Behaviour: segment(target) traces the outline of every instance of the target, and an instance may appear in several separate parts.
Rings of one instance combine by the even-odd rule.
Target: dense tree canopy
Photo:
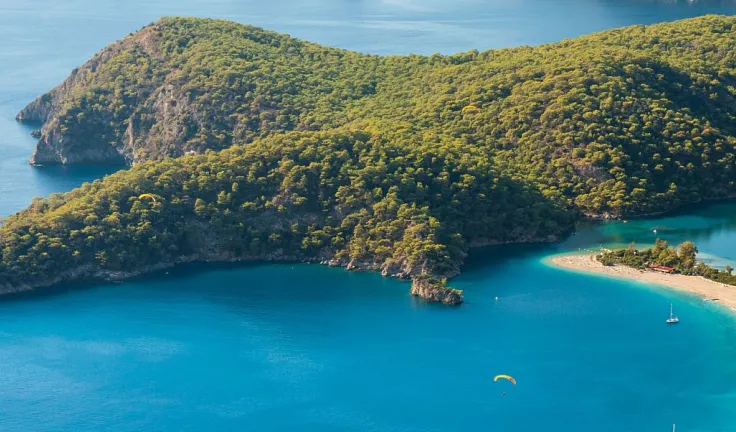
[[[543,198],[537,190],[497,174],[484,149],[468,149],[454,141],[441,145],[397,145],[366,133],[315,132],[286,134],[216,153],[144,163],[67,193],[36,200],[30,208],[8,219],[0,231],[0,286],[21,283],[88,266],[109,271],[124,271],[182,259],[333,259],[344,265],[380,270],[407,278],[418,274],[455,275],[470,242],[518,241],[554,238],[569,228],[574,216],[561,205]]]
[[[549,45],[442,56],[370,56],[312,44],[261,29],[219,20],[166,18],[109,47],[76,72],[69,81],[28,108],[47,120],[44,131],[73,148],[116,145],[132,162],[181,155],[188,151],[218,150],[282,132],[334,129],[381,131],[397,142],[441,143],[453,139],[466,146],[480,147],[493,156],[495,165],[508,176],[538,187],[546,196],[563,198],[584,213],[622,215],[664,211],[687,202],[733,195],[736,191],[736,68],[735,17],[710,16],[672,23],[618,29]]]
[[[703,199],[728,197],[736,194],[736,17],[710,16],[672,23],[619,29],[548,45],[443,56],[372,56],[324,47],[253,27],[217,20],[166,17],[100,52],[59,87],[30,104],[18,118],[44,121],[39,148],[54,156],[111,148],[131,162],[149,161],[72,192],[37,200],[29,209],[9,219],[0,232],[0,283],[13,284],[63,269],[84,268],[122,270],[190,257],[335,260],[346,265],[384,270],[389,275],[455,275],[469,244],[550,239],[570,229],[576,217],[660,212]],[[158,197],[155,201],[138,199],[145,192]],[[191,151],[200,155],[168,160]]]

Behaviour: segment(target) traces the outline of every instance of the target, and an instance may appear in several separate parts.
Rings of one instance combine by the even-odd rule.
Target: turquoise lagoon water
[[[452,431],[465,430],[644,431],[669,430],[671,422],[688,431],[735,431],[736,320],[715,304],[657,287],[561,271],[544,265],[541,259],[552,253],[574,249],[570,242],[551,246],[513,246],[475,251],[454,286],[464,289],[468,303],[458,308],[424,304],[408,296],[408,285],[373,274],[352,273],[316,265],[194,266],[115,285],[64,286],[50,294],[20,296],[0,303],[0,403],[5,431],[178,430]],[[613,224],[579,233],[604,238],[620,227],[616,235],[627,235],[632,228]],[[683,323],[673,328],[663,323],[672,302]],[[496,373],[510,373],[519,381],[517,386],[491,381]],[[711,211],[736,213],[734,204],[720,204]],[[685,225],[690,216],[669,220],[670,225]],[[715,246],[721,240],[712,232],[707,239]]]
[[[558,245],[511,246],[473,251],[463,274],[452,283],[466,292],[467,304],[457,308],[427,305],[408,296],[408,285],[372,274],[359,274],[312,265],[190,266],[115,285],[76,285],[0,301],[0,431],[392,431],[668,431],[675,422],[679,431],[736,432],[736,320],[720,306],[663,288],[557,270],[542,262],[550,254],[635,241],[642,245],[654,242],[655,234],[670,241],[694,240],[711,262],[718,266],[736,261],[736,203],[721,203],[666,217],[581,226],[577,234]],[[377,53],[446,52],[548,42],[610,27],[674,19],[706,13],[734,13],[736,4],[727,2],[537,0],[497,1],[384,0],[380,1],[144,1],[43,0],[0,2],[0,217],[22,209],[35,196],[66,190],[115,170],[111,168],[32,168],[25,164],[34,144],[29,128],[15,123],[12,116],[35,96],[52,87],[99,48],[162,15],[208,15],[252,23],[331,45]],[[673,328],[663,324],[671,302],[683,323]],[[520,384],[492,383],[497,373],[513,374]]]

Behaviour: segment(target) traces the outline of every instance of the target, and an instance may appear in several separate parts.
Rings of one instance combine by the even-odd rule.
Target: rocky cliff
[[[462,291],[448,287],[444,281],[435,278],[418,276],[413,279],[411,289],[411,295],[416,296],[431,302],[437,302],[452,305],[458,305],[464,302]]]
[[[380,60],[376,57],[358,54],[302,42],[285,35],[224,21],[165,18],[105,48],[86,63],[74,70],[62,84],[33,101],[15,116],[20,121],[41,122],[38,145],[31,159],[31,164],[133,164],[141,161],[201,153],[207,150],[219,150],[260,137],[292,130],[315,130],[346,123],[340,113],[349,102],[372,94],[375,83],[375,72],[357,70]]]
[[[155,58],[160,55],[154,51],[156,44],[151,42],[154,33],[150,27],[136,34],[104,48],[83,65],[73,70],[65,81],[47,93],[40,96],[19,112],[16,117],[17,121],[41,123],[40,129],[33,134],[38,137],[38,144],[30,160],[33,165],[56,164],[120,164],[133,162],[132,154],[119,123],[122,117],[128,117],[134,110],[132,105],[137,105],[143,100],[148,88],[154,86],[153,77],[140,76],[136,82],[124,83],[126,77],[121,64],[122,59]],[[114,92],[105,82],[119,80],[118,90]]]

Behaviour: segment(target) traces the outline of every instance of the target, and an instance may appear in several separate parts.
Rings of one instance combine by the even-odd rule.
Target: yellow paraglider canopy
[[[156,198],[151,194],[147,194],[147,193],[139,196],[139,199],[148,198],[149,198],[155,202],[156,202]]]
[[[499,380],[500,379],[505,379],[516,385],[516,380],[512,377],[508,375],[502,375],[504,374],[495,376],[494,381],[495,382]]]
[[[472,105],[468,105],[462,108],[461,112],[464,114],[470,113],[475,114],[480,112],[480,109],[474,105],[470,104]]]

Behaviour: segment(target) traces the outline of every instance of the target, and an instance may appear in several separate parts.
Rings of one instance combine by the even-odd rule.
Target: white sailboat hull
[[[671,304],[669,320],[668,318],[666,321],[667,324],[672,324],[679,323],[679,318],[674,316],[673,313],[672,304]]]

